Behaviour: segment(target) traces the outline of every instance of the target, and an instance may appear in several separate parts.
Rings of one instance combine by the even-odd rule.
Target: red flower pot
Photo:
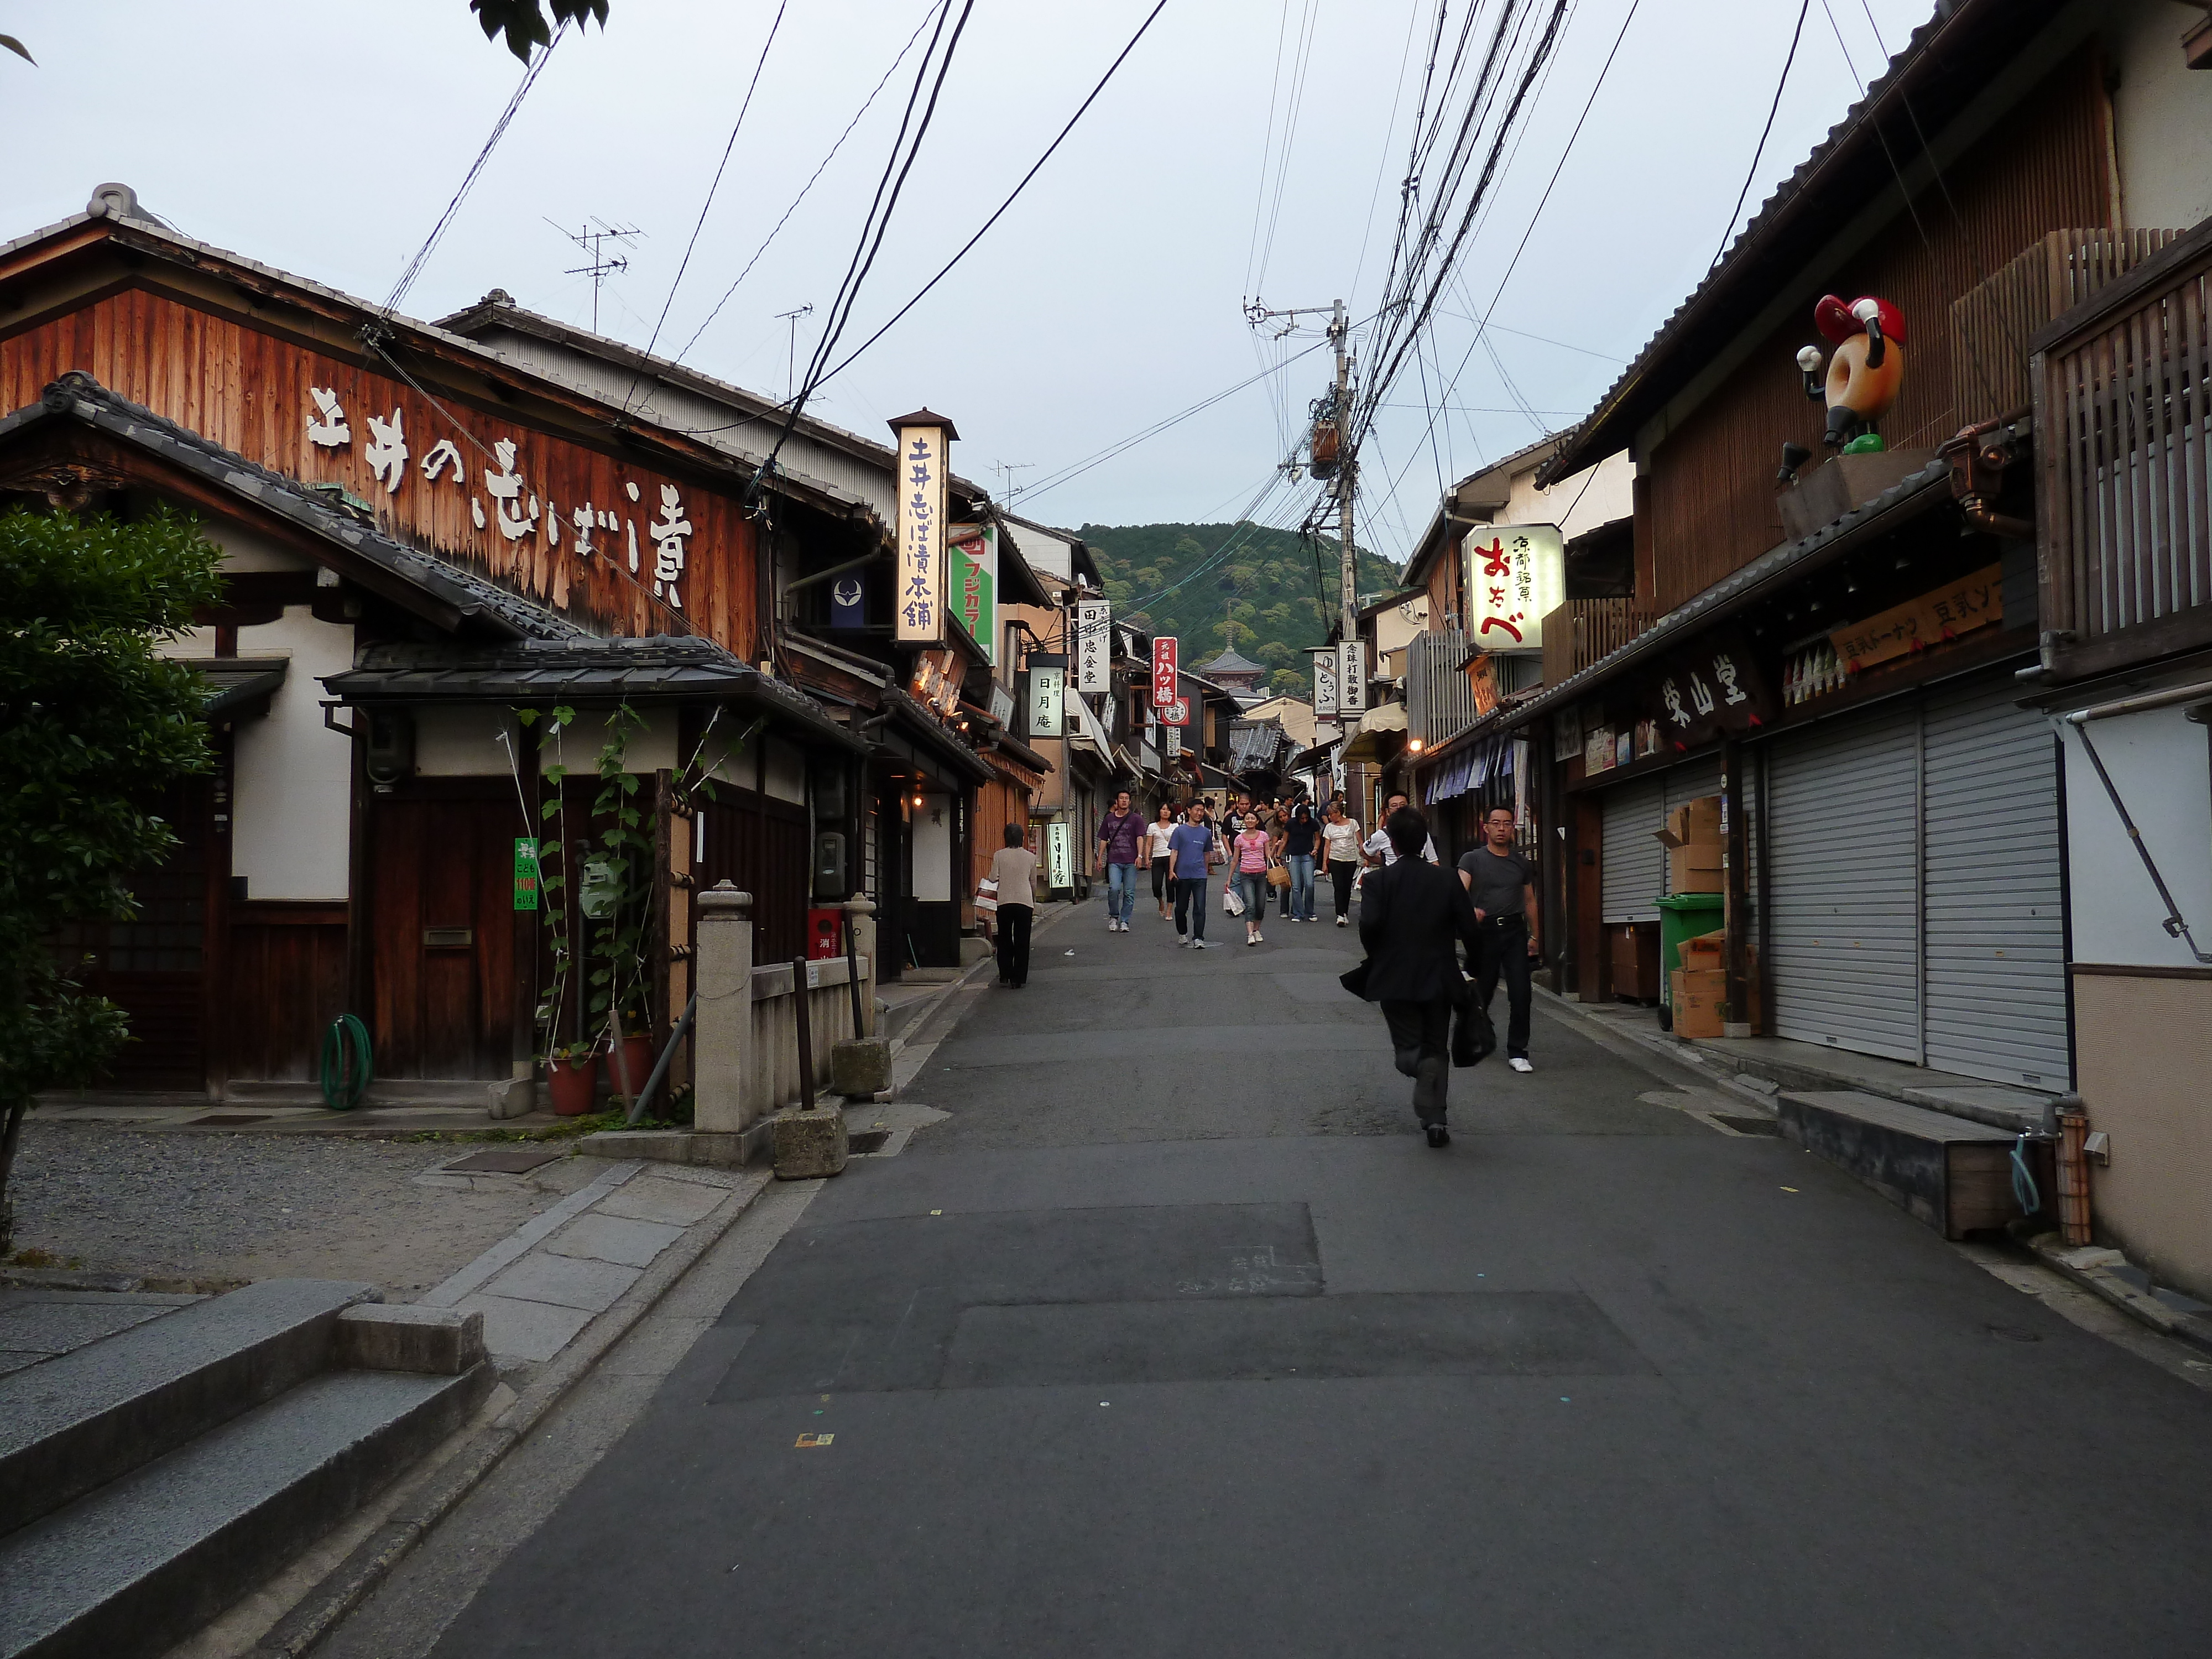
[[[595,1091],[597,1068],[595,1058],[588,1057],[580,1060],[555,1059],[546,1061],[547,1085],[554,1114],[562,1116],[583,1115],[591,1111]]]
[[[649,1076],[654,1057],[650,1035],[630,1035],[622,1039],[620,1049],[621,1067],[626,1067],[629,1075],[626,1087],[615,1053],[611,1052],[603,1058],[604,1073],[611,1093],[634,1097],[641,1091]]]

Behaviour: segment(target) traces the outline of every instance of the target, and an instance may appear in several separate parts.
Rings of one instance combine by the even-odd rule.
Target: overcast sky
[[[1388,257],[1419,50],[1408,28],[1434,0],[1170,0],[1164,13],[1030,191],[942,287],[819,396],[817,413],[874,436],[886,417],[924,403],[957,421],[959,470],[990,487],[1030,485],[1015,510],[1060,524],[1231,520],[1259,493],[1328,371],[1323,349],[1126,453],[1044,490],[1041,481],[1319,338],[1257,343],[1241,306],[1374,305]],[[465,1],[9,0],[3,15],[40,67],[0,53],[2,240],[80,210],[96,183],[121,179],[182,232],[376,301],[385,298],[459,184],[522,75],[505,47],[484,40]],[[564,38],[403,307],[436,318],[500,286],[528,307],[587,324],[593,299],[581,252],[547,221],[580,228],[588,216],[644,231],[599,297],[601,331],[642,346],[667,305],[656,350],[682,352],[924,17],[927,0],[792,0],[685,276],[669,293],[776,8],[764,0],[613,0],[610,27]],[[1439,473],[1453,477],[1580,416],[1695,283],[1727,232],[1798,15],[1784,0],[1641,0],[1620,52],[1495,310],[1493,331],[1451,386],[1449,417],[1432,424],[1413,375],[1395,391],[1364,469],[1361,539],[1397,558],[1434,508]],[[973,233],[1067,118],[1151,8],[1152,0],[978,0],[927,140],[846,337],[863,340]],[[796,337],[801,364],[846,264],[896,125],[911,57],[684,360],[704,371],[782,396],[792,327],[776,314],[813,303]],[[1628,11],[1631,0],[1579,0],[1464,267],[1466,295],[1488,305]],[[1746,215],[1846,110],[1869,77],[1928,12],[1928,0],[1815,0]],[[1468,320],[1445,317],[1435,334],[1436,380],[1451,380],[1474,337]],[[1286,170],[1279,166],[1301,37],[1309,42]],[[1261,513],[1295,520],[1299,507],[1279,489]]]

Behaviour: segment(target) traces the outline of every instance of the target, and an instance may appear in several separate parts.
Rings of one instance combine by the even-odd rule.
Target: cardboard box
[[[1670,848],[1668,853],[1668,894],[1717,893],[1725,890],[1722,845],[1717,842],[1694,842]]]
[[[1720,971],[1675,969],[1670,991],[1672,1030],[1679,1036],[1694,1038],[1719,1038],[1725,1030],[1722,1009],[1725,994],[1725,975]]]
[[[1708,843],[1718,845],[1723,839],[1721,823],[1722,797],[1717,795],[1699,798],[1677,806],[1668,813],[1665,830],[1660,839],[1671,848],[1688,845]]]
[[[1717,930],[1707,934],[1683,941],[1679,951],[1681,968],[1687,970],[1721,970],[1724,966],[1725,930]]]

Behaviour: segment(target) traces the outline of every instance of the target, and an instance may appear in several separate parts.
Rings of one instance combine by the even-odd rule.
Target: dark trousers
[[[1340,917],[1347,916],[1351,907],[1353,883],[1359,866],[1355,861],[1331,860],[1328,866],[1334,889],[1334,914]]]
[[[1208,882],[1207,878],[1180,878],[1176,879],[1175,921],[1178,934],[1201,939],[1205,937],[1205,929]]]
[[[1483,955],[1478,971],[1477,994],[1482,1007],[1487,1012],[1502,972],[1509,996],[1509,1017],[1505,1044],[1507,1057],[1527,1057],[1530,1030],[1532,993],[1532,965],[1528,951],[1528,933],[1525,917],[1516,915],[1486,920],[1482,925]]]
[[[1000,981],[1017,986],[1024,985],[1029,969],[1032,908],[1026,905],[1009,905],[1002,902],[997,912],[997,933],[996,952]]]
[[[1395,1062],[1399,1072],[1414,1079],[1413,1105],[1418,1121],[1423,1126],[1445,1121],[1449,1041],[1453,1002],[1447,996],[1425,1002],[1385,999],[1381,1003],[1392,1042]]]
[[[1165,858],[1155,858],[1151,862],[1153,893],[1156,902],[1164,905],[1167,904],[1172,890],[1171,860]]]

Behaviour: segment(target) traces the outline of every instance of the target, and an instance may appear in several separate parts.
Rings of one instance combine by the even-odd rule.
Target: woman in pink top
[[[1270,889],[1267,874],[1271,859],[1271,836],[1259,823],[1255,814],[1246,817],[1246,826],[1236,837],[1233,845],[1237,878],[1244,902],[1249,946],[1263,942],[1259,923],[1264,917]]]

